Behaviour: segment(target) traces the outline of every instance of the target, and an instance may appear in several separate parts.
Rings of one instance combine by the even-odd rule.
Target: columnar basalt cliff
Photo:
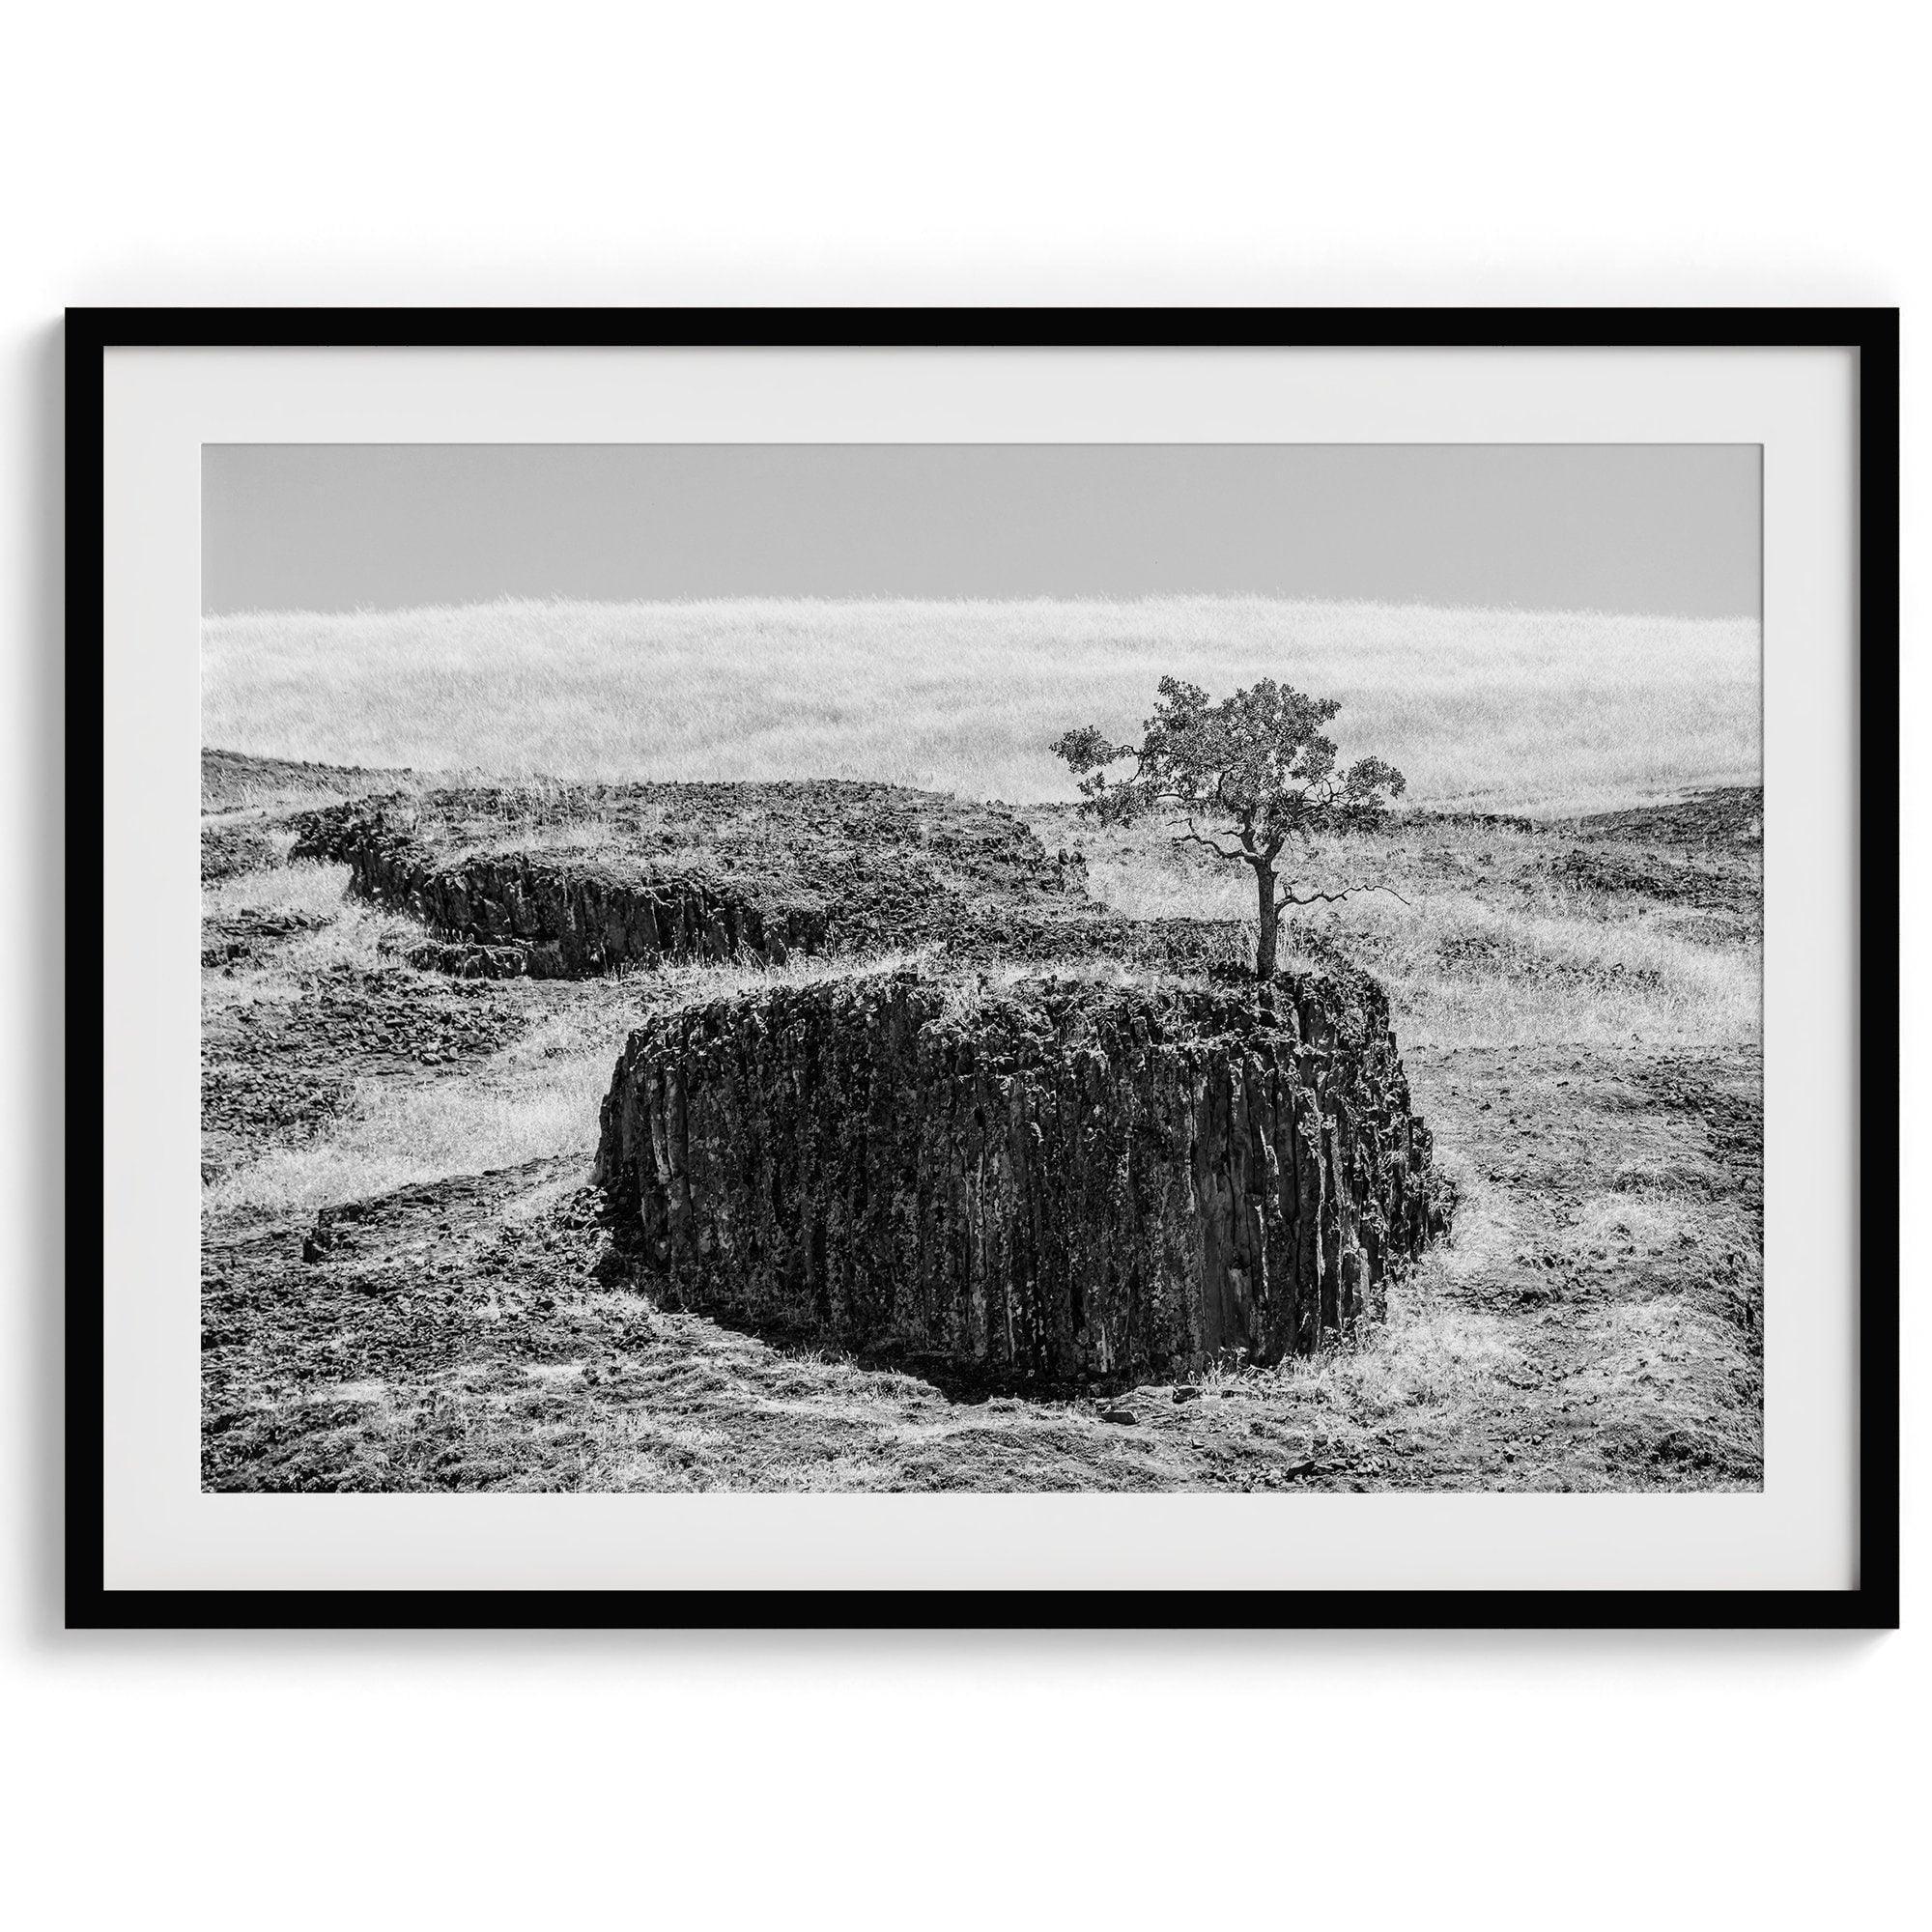
[[[1084,860],[1048,849],[1005,809],[886,785],[813,781],[809,783],[554,787],[526,796],[507,787],[357,800],[298,815],[293,857],[346,864],[357,895],[411,916],[428,928],[411,962],[466,977],[578,978],[630,966],[739,958],[781,964],[796,953],[854,953],[938,945],[962,960],[1107,957],[1158,967],[1199,969],[1239,957],[1244,941],[1232,922],[1127,921],[1107,914],[1086,892]]]
[[[825,939],[826,916],[817,904],[764,902],[702,870],[644,869],[542,851],[477,853],[442,850],[367,810],[337,808],[303,824],[293,856],[347,863],[356,894],[417,919],[447,945],[423,947],[423,963],[497,977],[572,978],[668,959],[723,959],[741,953],[782,963],[793,951],[816,951]]]
[[[1417,1253],[1447,1213],[1426,1126],[1414,1115],[1379,988],[1360,975],[1283,977],[1268,989],[1038,980],[1009,986],[900,972],[796,984],[661,1014],[631,1037],[605,1102],[596,1171],[662,1292],[759,1325],[972,1371],[995,1385],[1038,1387],[1144,1378],[1232,1358],[1268,1364],[1350,1331],[1378,1309],[1389,1269]]]

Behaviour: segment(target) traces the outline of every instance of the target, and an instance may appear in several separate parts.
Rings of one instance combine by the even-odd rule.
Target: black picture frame
[[[109,1590],[103,1577],[103,1146],[101,1122],[103,964],[92,929],[70,910],[67,994],[69,1084],[91,1098],[67,1110],[66,1617],[69,1628],[881,1628],[934,1629],[1896,1628],[1899,1603],[1899,320],[1891,308],[987,309],[854,308],[71,308],[66,319],[67,818],[72,850],[99,849],[103,827],[103,373],[107,351],[125,348],[1013,347],[1085,349],[1235,348],[1842,348],[1857,352],[1859,647],[1858,853],[1858,1421],[1857,1586],[1842,1590],[1016,1591]]]

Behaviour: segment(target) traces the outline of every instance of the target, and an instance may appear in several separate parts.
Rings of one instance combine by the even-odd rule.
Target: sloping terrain
[[[288,861],[287,810],[331,801],[281,771],[281,805],[265,813],[270,859],[207,886],[208,952],[246,942],[204,970],[205,1076],[217,1095],[204,1151],[204,1481],[219,1489],[1727,1489],[1755,1487],[1761,1468],[1757,850],[1747,835],[1695,843],[1648,816],[1608,831],[1415,819],[1317,861],[1385,878],[1408,903],[1375,895],[1298,924],[1292,949],[1308,965],[1338,952],[1386,985],[1414,1098],[1463,1192],[1454,1239],[1390,1287],[1387,1322],[1367,1342],[1286,1366],[1065,1401],[973,1400],[881,1361],[761,1338],[652,1299],[588,1181],[601,1100],[624,1038],[666,1007],[851,968],[838,957],[690,959],[580,980],[465,982],[407,961],[424,927],[405,912],[350,894],[347,865]],[[1241,884],[1151,833],[1104,836],[1053,811],[1027,813],[1041,856],[984,888],[1014,919],[1037,892],[1049,925],[1174,918],[1193,930],[1242,917]],[[664,861],[730,872],[777,840],[751,813],[660,827]],[[850,821],[799,805],[784,816],[821,840],[818,878],[835,885]],[[1136,969],[1105,956],[1076,969],[1118,978]],[[1716,883],[1697,899],[1682,891],[1685,870]]]
[[[1756,848],[1762,846],[1762,785],[1730,785],[1702,789],[1667,802],[1595,813],[1566,822],[1568,827],[1588,839],[1632,839],[1642,843],[1713,848]]]
[[[574,781],[863,777],[979,798],[1072,799],[1073,781],[1049,746],[1067,727],[1091,722],[1116,740],[1132,730],[1164,673],[1225,692],[1290,669],[1295,686],[1340,699],[1348,748],[1372,749],[1406,772],[1410,801],[1445,808],[1574,812],[1613,808],[1688,786],[1754,781],[1759,774],[1760,626],[1753,620],[1204,596],[958,601],[769,599],[624,605],[557,600],[360,612],[252,612],[206,619],[202,636],[204,741],[262,753],[385,767],[460,764],[499,776],[536,771]]]
[[[410,779],[409,772],[259,756],[222,750],[204,750],[201,756],[201,793],[205,837],[210,822],[246,811],[258,812],[313,804],[330,799],[361,796]]]

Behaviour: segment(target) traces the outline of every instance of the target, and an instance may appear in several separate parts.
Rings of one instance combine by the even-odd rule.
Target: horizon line
[[[351,606],[326,610],[311,606],[252,606],[200,611],[202,624],[270,618],[337,620],[383,617],[453,615],[492,610],[690,611],[756,606],[971,608],[1102,606],[1142,607],[1182,603],[1250,604],[1308,609],[1451,612],[1466,615],[1577,617],[1605,621],[1665,620],[1680,623],[1716,625],[1748,623],[1762,629],[1762,611],[1696,612],[1669,610],[1621,610],[1599,606],[1450,602],[1256,591],[1179,590],[1125,593],[1044,593],[1000,596],[972,595],[916,596],[886,593],[762,593],[669,598],[598,598],[559,592],[542,594],[512,592],[466,602]]]

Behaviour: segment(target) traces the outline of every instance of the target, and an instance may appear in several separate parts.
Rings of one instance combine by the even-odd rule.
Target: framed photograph
[[[100,826],[100,935],[71,922],[68,1619],[75,1626],[1889,1626],[1897,1622],[1897,318],[1887,311],[76,310],[67,320],[71,813],[76,865]]]

